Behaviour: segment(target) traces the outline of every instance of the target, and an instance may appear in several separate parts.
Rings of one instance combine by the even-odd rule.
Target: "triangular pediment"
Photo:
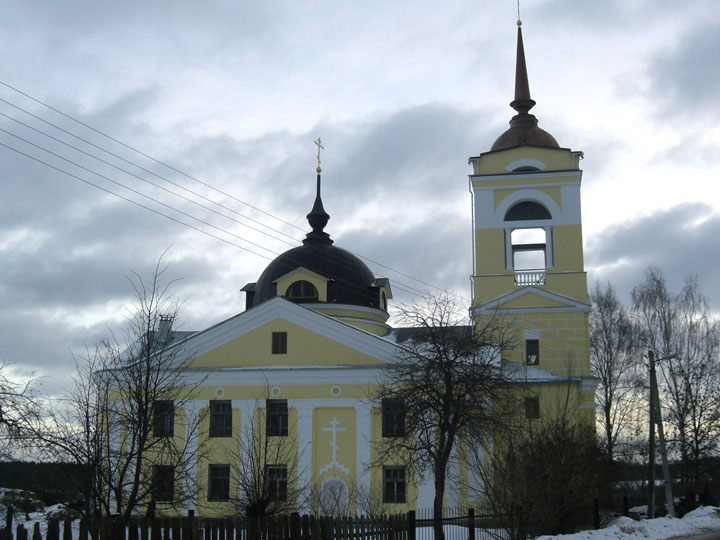
[[[288,273],[278,277],[273,283],[277,283],[282,280],[287,280],[292,281],[303,280],[314,281],[312,280],[328,281],[329,278],[306,268],[301,266],[300,266]]]
[[[306,366],[379,366],[391,361],[395,354],[396,345],[375,335],[279,297],[275,297],[216,325],[189,337],[175,345],[178,351],[178,363],[196,369],[297,367]],[[272,353],[272,333],[285,332],[287,348],[285,353]]]
[[[476,314],[495,312],[517,313],[546,312],[573,312],[582,311],[586,312],[590,310],[589,305],[569,297],[547,290],[532,286],[526,286],[500,296],[473,309]]]

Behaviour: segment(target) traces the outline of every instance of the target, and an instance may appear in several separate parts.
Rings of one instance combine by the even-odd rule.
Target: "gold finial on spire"
[[[517,0],[517,13],[518,11],[517,25],[519,28],[522,24],[522,23],[520,15],[520,0]]]
[[[314,143],[317,145],[318,149],[317,157],[317,161],[318,165],[316,171],[319,175],[321,172],[321,164],[320,153],[321,149],[324,149],[324,145],[323,147],[321,143],[321,138],[319,137]]]

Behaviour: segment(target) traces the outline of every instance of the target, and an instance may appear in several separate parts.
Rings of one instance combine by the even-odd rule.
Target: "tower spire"
[[[522,21],[518,19],[517,53],[516,60],[515,89],[515,94],[514,99],[510,105],[514,109],[520,114],[527,114],[536,102],[530,98],[530,94],[528,77],[521,29]]]
[[[324,148],[319,137],[315,142],[318,148],[317,161],[318,159],[316,186],[316,196],[313,207],[307,217],[309,223],[313,230],[307,234],[303,242],[304,245],[312,244],[316,245],[325,244],[329,245],[333,243],[328,234],[323,231],[328,222],[330,217],[325,211],[322,203],[321,194],[321,173],[320,150]]]
[[[510,128],[497,138],[492,146],[491,151],[527,145],[559,148],[558,143],[549,133],[539,128],[537,118],[529,112],[536,103],[530,96],[529,84],[521,26],[522,22],[518,17],[517,24],[518,28],[515,79],[515,91],[514,98],[510,105],[517,113],[510,119]]]

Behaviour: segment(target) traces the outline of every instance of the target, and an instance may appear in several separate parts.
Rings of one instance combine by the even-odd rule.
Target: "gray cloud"
[[[716,68],[717,51],[720,50],[720,23],[713,18],[701,24],[686,29],[685,34],[675,47],[664,51],[656,56],[648,68],[650,76],[652,95],[660,97],[659,115],[689,115],[695,117],[704,117],[709,115],[715,120],[719,112],[717,100],[718,88],[720,88],[720,74]]]
[[[716,278],[716,270],[720,264],[720,218],[709,205],[701,203],[685,203],[667,210],[656,212],[644,218],[608,228],[588,239],[586,260],[591,280],[611,281],[618,291],[627,295],[634,286],[642,281],[644,270],[650,266],[657,267],[664,273],[672,290],[679,290],[685,277],[697,275],[706,295],[712,299],[720,298],[720,284]]]

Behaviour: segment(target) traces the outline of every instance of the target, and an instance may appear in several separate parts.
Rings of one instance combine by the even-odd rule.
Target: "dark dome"
[[[526,114],[520,114],[515,116],[511,122],[511,127],[498,137],[492,146],[490,151],[493,151],[528,145],[529,146],[560,148],[557,142],[551,134],[537,126],[537,120],[534,115]]]
[[[302,267],[329,278],[327,297],[328,303],[346,304],[378,308],[378,290],[372,286],[375,277],[371,270],[357,257],[348,251],[327,243],[306,243],[306,244],[289,250],[280,255],[267,266],[256,283],[254,301],[255,305],[277,295],[282,295],[285,291],[274,291],[273,281],[297,268]]]

